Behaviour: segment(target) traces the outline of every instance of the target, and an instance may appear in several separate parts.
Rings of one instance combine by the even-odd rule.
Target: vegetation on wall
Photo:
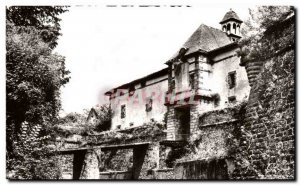
[[[84,114],[81,114],[72,112],[63,117],[58,119],[58,124],[53,127],[54,131],[55,131],[56,135],[65,138],[67,138],[73,135],[78,135],[85,136],[89,134],[89,133],[93,133],[94,127],[91,125],[87,124],[86,117]]]
[[[235,106],[223,109],[206,112],[199,115],[199,121],[198,130],[192,133],[186,150],[184,155],[176,161],[178,162],[207,159],[212,158],[221,158],[230,156],[235,155],[239,144],[240,138],[240,126],[243,121],[243,116],[245,116],[245,107],[248,102],[243,102]]]
[[[255,80],[255,92],[251,91],[250,98],[252,95],[252,103],[248,105],[247,112],[247,120],[241,128],[241,142],[237,145],[238,149],[234,156],[236,161],[236,168],[234,178],[243,179],[258,179],[290,179],[294,178],[294,154],[293,121],[294,98],[293,94],[294,90],[294,53],[293,49],[294,45],[294,7],[264,6],[254,10],[257,13],[252,13],[252,20],[257,24],[253,26],[254,34],[241,41],[241,50],[239,54],[242,56],[242,65],[246,65],[246,68],[260,68],[260,72]],[[254,66],[259,62],[263,63],[259,66]]]
[[[242,29],[243,38],[239,42],[241,49],[237,54],[242,57],[241,64],[243,65],[247,62],[264,60],[268,57],[274,53],[264,44],[260,41],[265,37],[269,36],[268,30],[271,30],[274,25],[281,22],[291,16],[294,12],[294,7],[286,6],[259,6],[254,9],[248,9],[251,16],[248,20],[244,22],[243,31]],[[274,45],[270,45],[270,47],[277,47]],[[283,45],[286,42],[282,42]],[[276,39],[281,39],[280,37]]]
[[[10,166],[7,176],[10,179],[58,179],[60,176],[60,168],[58,165],[58,158],[53,152],[56,146],[49,142],[50,135],[44,136],[40,135],[42,127],[41,125],[36,125],[30,128],[27,121],[23,122],[21,127],[21,131],[18,135],[17,140],[12,143],[14,148],[13,153],[14,158],[8,158],[8,163]]]
[[[125,143],[133,141],[146,141],[155,139],[159,139],[160,137],[165,136],[166,132],[164,131],[165,125],[160,123],[153,121],[155,122],[150,122],[145,124],[142,126],[131,128],[124,130],[115,130],[105,131],[98,134],[88,136],[86,137],[88,145],[111,143]]]
[[[111,127],[113,112],[109,104],[106,104],[99,106],[95,109],[98,115],[98,117],[95,130],[99,132],[105,131],[110,129]]]

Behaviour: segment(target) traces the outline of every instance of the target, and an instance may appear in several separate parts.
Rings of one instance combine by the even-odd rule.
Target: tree
[[[56,123],[59,111],[61,106],[60,101],[60,87],[64,85],[69,81],[70,77],[68,76],[69,72],[65,67],[65,58],[62,56],[53,52],[59,33],[60,27],[59,27],[57,15],[63,12],[60,8],[50,7],[9,7],[7,10],[6,35],[6,112],[6,117],[7,121],[6,125],[7,137],[7,170],[12,170],[19,167],[10,162],[14,159],[22,161],[19,154],[16,151],[16,146],[26,146],[19,144],[24,142],[24,137],[18,137],[22,131],[22,125],[25,121],[28,125],[28,130],[31,130],[40,124],[41,128],[36,137],[39,138],[49,135],[52,131],[52,126]],[[39,150],[42,148],[38,147],[34,150]],[[48,33],[51,37],[45,37]],[[33,177],[33,174],[26,177]],[[34,173],[29,170],[28,173]]]
[[[244,37],[239,42],[241,49],[237,54],[242,57],[242,66],[246,61],[261,60],[267,55],[260,56],[261,51],[263,46],[261,44],[260,40],[265,36],[266,30],[271,28],[271,27],[284,20],[290,16],[294,13],[294,7],[288,6],[258,6],[253,9],[249,9],[250,17],[245,23],[241,32]]]
[[[111,105],[105,104],[96,108],[96,112],[98,113],[98,122],[96,126],[96,131],[105,131],[110,129],[111,125],[111,123],[113,112],[110,106]]]
[[[60,33],[61,28],[59,23],[61,19],[57,16],[67,11],[67,6],[12,6],[6,8],[6,18],[8,22],[12,23],[16,26],[32,26],[41,31],[41,37],[43,41],[49,43],[49,46],[53,49],[57,44],[57,40]]]

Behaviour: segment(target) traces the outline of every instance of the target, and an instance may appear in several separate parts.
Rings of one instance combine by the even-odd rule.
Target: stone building
[[[60,151],[61,154],[74,156],[68,158],[69,163],[73,162],[72,174],[67,169],[70,178],[77,179],[209,179],[213,180],[222,179],[295,179],[295,173],[295,119],[294,115],[295,103],[295,87],[294,82],[295,62],[295,41],[294,37],[295,23],[294,13],[287,14],[264,32],[262,38],[254,43],[260,46],[259,50],[254,50],[256,55],[249,57],[249,53],[241,54],[250,44],[237,45],[237,40],[241,38],[239,30],[242,22],[231,9],[220,22],[222,30],[216,29],[202,24],[175,54],[166,63],[168,67],[144,77],[122,85],[105,93],[110,97],[110,102],[114,113],[111,130],[86,136],[79,146]],[[91,109],[87,122],[94,122],[97,117],[97,112]],[[236,53],[238,49],[242,57],[238,57]],[[161,122],[166,122],[166,127]]]
[[[240,60],[236,53],[238,49],[237,41],[241,38],[240,29],[242,21],[234,11],[230,10],[225,15],[220,24],[220,29],[213,28],[206,25],[202,24],[198,28],[176,53],[165,63],[168,67],[144,77],[122,85],[111,90],[105,93],[110,99],[114,114],[112,120],[112,129],[123,129],[142,125],[153,120],[160,122],[167,121],[167,141],[178,141],[188,139],[191,132],[195,129],[197,122],[197,116],[201,113],[217,109],[221,109],[232,106],[247,99],[249,94],[250,89],[245,68],[239,66]]]

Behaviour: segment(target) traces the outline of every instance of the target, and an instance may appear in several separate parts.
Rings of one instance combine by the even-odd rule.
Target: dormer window
[[[130,96],[134,95],[135,91],[135,87],[133,86],[132,85],[129,89],[129,96]]]

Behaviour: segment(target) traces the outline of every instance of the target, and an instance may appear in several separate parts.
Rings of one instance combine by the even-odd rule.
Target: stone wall
[[[174,169],[174,178],[177,179],[182,179],[191,180],[195,179],[208,180],[221,180],[228,179],[228,168],[227,164],[226,159],[207,159],[209,160],[204,160],[188,161],[177,163]]]
[[[132,170],[133,164],[133,149],[121,149],[117,150],[101,151],[100,170],[101,172],[116,171],[128,171]]]
[[[132,178],[132,172],[130,171],[114,171],[112,172],[101,172],[100,175],[100,179],[105,180],[131,180]]]
[[[139,161],[134,155],[134,160],[137,160],[137,164],[133,166],[135,167],[135,168],[140,165],[141,165],[141,168],[139,172],[136,176],[135,179],[153,179],[153,172],[152,174],[153,169],[154,169],[158,168],[159,164],[159,143],[151,143],[146,150],[144,155],[142,156],[137,156],[141,158]],[[142,151],[137,151],[138,154],[141,154]]]
[[[232,153],[235,148],[234,144],[238,142],[239,138],[240,127],[243,119],[245,108],[246,103],[244,102],[233,107],[229,107],[224,109],[216,110],[203,113],[197,116],[198,117],[196,126],[194,126],[194,130],[191,134],[189,145],[189,152],[186,152],[184,156],[176,161],[198,160],[214,158],[230,158]]]
[[[164,168],[166,169],[161,169],[153,170],[153,179],[158,180],[170,180],[174,179],[174,169],[172,168]]]
[[[239,172],[237,172],[237,178],[294,179],[295,161],[295,88],[294,79],[295,81],[295,42],[294,30],[295,28],[295,15],[283,21],[277,23],[267,29],[260,43],[262,47],[259,51],[258,56],[256,60],[248,61],[244,62],[248,75],[249,82],[252,86],[248,104],[246,108],[246,117],[244,125],[243,134],[240,150],[242,157],[240,160]]]
[[[73,155],[72,154],[70,155],[63,155],[59,156],[59,164],[61,172],[61,177],[59,178],[64,179],[72,179],[73,177],[73,162],[72,164],[73,159]]]

